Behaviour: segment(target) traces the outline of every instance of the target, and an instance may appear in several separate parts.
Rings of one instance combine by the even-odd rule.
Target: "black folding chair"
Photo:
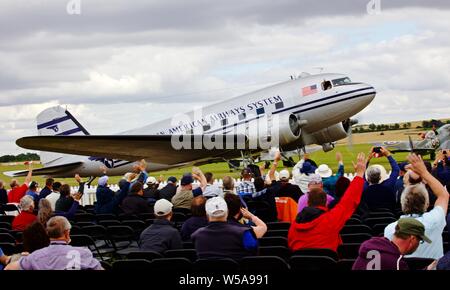
[[[291,252],[289,248],[280,246],[262,246],[258,248],[258,255],[261,256],[276,256],[281,258],[287,261],[291,256]]]
[[[195,246],[193,242],[189,241],[185,241],[184,243],[183,241],[183,248],[186,249],[195,249]]]
[[[431,258],[421,258],[413,257],[411,258],[403,258],[404,261],[408,264],[409,270],[424,270],[435,260]]]
[[[155,215],[152,213],[142,213],[137,215],[140,220],[145,221],[149,219],[155,219]]]
[[[11,230],[11,223],[1,222],[0,223],[0,228],[5,229]]]
[[[287,247],[288,245],[288,243],[287,238],[281,237],[263,237],[258,240],[260,246],[280,246]]]
[[[16,247],[14,243],[0,242],[0,247],[6,256],[7,255],[13,255],[11,254],[19,253],[20,252],[16,250]]]
[[[274,230],[289,230],[291,224],[287,222],[270,222],[266,224],[269,231]]]
[[[96,214],[95,217],[97,221],[98,222],[106,220],[118,220],[117,216],[112,214]]]
[[[179,212],[174,212],[172,218],[172,222],[173,222],[177,223],[186,221],[188,217],[187,218],[186,214]]]
[[[98,222],[98,224],[103,226],[107,228],[107,227],[112,226],[120,226],[121,224],[122,223],[118,220],[102,220]]]
[[[82,229],[83,234],[85,234],[89,236],[94,240],[96,245],[101,253],[104,254],[108,254],[114,252],[114,249],[109,241],[107,233],[107,229],[103,226],[99,225],[93,225],[91,226],[87,226],[83,228]]]
[[[198,259],[194,264],[194,268],[196,271],[203,272],[234,272],[238,270],[239,266],[239,264],[235,261],[229,258],[225,258],[221,259]]]
[[[355,259],[342,259],[337,262],[337,266],[338,270],[343,271],[351,271],[354,263],[355,261]]]
[[[107,232],[108,238],[111,242],[114,249],[115,249],[115,253],[121,256],[126,255],[129,251],[134,251],[139,247],[135,241],[135,234],[132,228],[128,226],[122,226],[111,226],[107,227]]]
[[[341,234],[341,238],[344,244],[345,243],[362,243],[372,238],[372,235],[364,233],[357,233],[355,234]]]
[[[340,258],[345,259],[355,259],[358,257],[359,253],[360,243],[344,243],[338,247],[338,253]]]
[[[152,266],[151,262],[141,259],[135,259],[131,260],[116,260],[112,265],[112,270],[115,271],[131,271],[138,272],[145,271],[145,270],[149,271],[153,269]]]
[[[83,234],[85,235],[71,235],[71,245],[77,247],[85,247],[89,249],[90,251],[94,252],[99,256],[101,260],[103,260],[103,256],[99,249],[96,245],[95,241],[90,236]]]
[[[13,235],[12,235],[8,233],[1,233],[0,236],[0,242],[3,243],[10,243],[15,244],[16,242],[16,240]]]
[[[345,225],[341,231],[340,232],[341,236],[343,234],[350,234],[363,233],[372,234],[372,229],[366,225],[362,225]]]
[[[188,272],[192,271],[193,267],[193,265],[191,261],[185,258],[157,258],[159,259],[155,259],[150,263],[152,263],[152,267],[154,270],[161,271],[182,272]]]
[[[147,227],[144,221],[140,220],[126,220],[122,221],[122,223],[123,226],[128,226],[133,229],[135,236],[135,240],[139,239],[139,237],[142,231]]]
[[[164,257],[161,253],[154,251],[134,251],[130,252],[126,255],[127,259],[141,259],[149,261],[151,261],[155,259],[164,258]]]
[[[0,215],[0,222],[8,223],[11,224],[15,217],[15,216],[4,215]]]
[[[285,260],[279,257],[275,256],[249,256],[243,258],[240,263],[241,270],[248,272],[284,272],[289,271],[290,267],[285,261]]]
[[[133,214],[121,214],[118,216],[118,220],[122,221],[120,222],[127,220],[139,220],[138,216]]]
[[[322,248],[309,248],[307,249],[302,249],[292,252],[292,257],[297,256],[321,256],[328,257],[336,261],[338,260],[338,254],[334,251],[330,249]]]
[[[195,249],[178,249],[174,250],[169,250],[165,251],[164,256],[168,258],[185,258],[191,261],[191,262],[195,262],[197,259],[197,253]]]
[[[388,224],[387,224],[375,224],[373,227],[373,235],[376,236],[382,236],[384,235],[384,231],[387,225],[388,227]]]
[[[92,223],[96,221],[96,218],[94,214],[88,213],[76,213],[73,218],[73,219],[77,224],[83,222],[88,222]]]
[[[364,224],[365,224],[372,228],[377,224],[388,224],[392,223],[396,221],[396,218],[390,217],[379,217],[375,218],[368,218],[364,220]]]
[[[360,219],[355,218],[351,218],[347,220],[345,224],[346,226],[349,225],[361,225],[362,223]]]
[[[300,256],[296,255],[291,257],[289,263],[292,271],[297,272],[302,272],[306,270],[337,270],[337,261],[327,256]]]
[[[283,237],[287,238],[288,234],[288,230],[269,230],[265,233],[264,237]]]

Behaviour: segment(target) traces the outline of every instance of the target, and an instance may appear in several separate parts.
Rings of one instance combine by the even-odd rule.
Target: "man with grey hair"
[[[257,236],[262,237],[267,230],[266,224],[257,217],[244,208],[240,208],[244,218],[248,219],[256,225],[252,227],[241,227],[227,222],[228,208],[226,201],[221,197],[214,197],[207,200],[205,207],[209,223],[208,226],[199,229],[190,236],[195,245],[198,257],[202,259],[232,258],[237,261],[246,256],[255,255],[257,251],[258,245]]]
[[[400,170],[396,161],[388,150],[383,147],[380,147],[380,153],[375,152],[373,147],[369,156],[369,160],[379,154],[387,158],[391,167],[391,174],[388,176],[384,167],[377,164],[369,166],[366,171],[365,177],[367,181],[364,186],[364,190],[361,201],[361,204],[366,205],[371,210],[379,208],[386,208],[394,210],[396,206],[395,184]]]
[[[34,215],[34,201],[32,197],[28,195],[24,195],[20,200],[20,202],[19,206],[21,210],[20,214],[15,217],[12,223],[12,229],[18,231],[22,231],[24,230],[32,223],[37,219],[36,215]]]
[[[424,184],[420,183],[406,186],[401,197],[401,202],[402,210],[404,214],[401,218],[406,217],[411,217],[416,219],[422,223],[425,227],[425,233],[432,240],[432,244],[421,244],[417,250],[408,257],[414,257],[440,259],[444,254],[443,247],[442,233],[446,225],[446,217],[449,200],[449,194],[443,185],[434,177],[428,171],[420,156],[412,154],[407,157],[410,164],[405,167],[421,177],[423,181],[427,183],[431,189],[433,193],[437,198],[434,204],[434,208],[428,212],[426,212],[429,205],[429,197],[428,192]],[[397,222],[389,224],[385,229],[384,234],[386,238],[391,239],[394,233]]]
[[[21,257],[18,261],[9,264],[4,270],[102,270],[100,262],[94,258],[90,250],[82,247],[73,247],[69,245],[70,241],[70,232],[71,226],[68,220],[64,217],[61,216],[51,217],[47,223],[46,231],[50,239],[50,246],[35,251],[29,255]]]

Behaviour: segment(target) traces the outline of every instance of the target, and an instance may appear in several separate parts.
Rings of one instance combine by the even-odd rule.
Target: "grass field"
[[[324,163],[329,165],[335,173],[337,169],[337,162],[335,158],[336,151],[340,151],[343,155],[345,168],[346,173],[353,172],[352,161],[355,160],[358,152],[362,152],[367,153],[372,146],[368,144],[355,144],[349,148],[347,145],[339,145],[332,151],[328,152],[318,151],[310,154],[310,157],[318,164]],[[236,171],[232,172],[231,173],[226,163],[218,163],[199,166],[203,172],[213,172],[216,178],[221,178],[224,176],[229,175],[238,178],[240,173]],[[191,170],[191,167],[181,168],[164,171],[150,173],[151,176],[157,177],[162,174],[166,179],[170,176],[176,176],[178,179],[182,174]],[[25,165],[9,165],[7,166],[0,166],[0,179],[8,183],[10,178],[4,175],[3,172],[17,170],[25,170]],[[386,158],[380,158],[372,161],[372,162],[384,165],[388,171],[390,171],[388,162]],[[407,153],[398,153],[393,155],[397,161],[404,161],[406,157]],[[65,179],[58,179],[56,180],[72,185],[76,185],[75,179],[67,178]],[[36,181],[41,185],[44,185],[44,178],[40,176],[37,176],[32,179]],[[112,184],[117,183],[120,177],[111,177],[110,182]],[[23,176],[22,178],[18,178],[21,183],[24,179]],[[282,165],[280,165],[278,170],[282,170]],[[41,166],[39,165],[35,165],[35,169]],[[298,157],[293,159],[297,161]]]

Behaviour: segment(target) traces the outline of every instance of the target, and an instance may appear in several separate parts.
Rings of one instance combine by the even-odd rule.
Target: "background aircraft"
[[[450,123],[442,126],[435,131],[431,130],[424,134],[423,140],[417,141],[413,141],[410,136],[408,141],[385,141],[381,143],[372,143],[376,146],[383,146],[392,152],[415,152],[424,156],[429,154],[431,159],[435,159],[435,152],[439,150],[450,150]]]

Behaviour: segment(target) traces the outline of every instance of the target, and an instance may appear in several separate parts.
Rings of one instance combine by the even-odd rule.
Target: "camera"
[[[374,153],[381,153],[381,147],[374,147],[373,150]]]

